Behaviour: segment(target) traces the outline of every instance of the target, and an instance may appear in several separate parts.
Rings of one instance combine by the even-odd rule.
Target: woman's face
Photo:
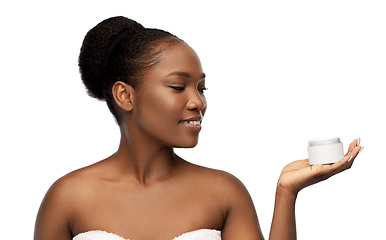
[[[159,63],[148,71],[144,76],[142,85],[139,91],[137,99],[132,112],[138,128],[142,133],[166,147],[194,147],[198,141],[198,136],[201,129],[201,122],[206,110],[206,100],[203,92],[205,89],[205,75],[202,68],[201,63],[196,53],[185,43],[179,41],[164,49],[160,57]]]

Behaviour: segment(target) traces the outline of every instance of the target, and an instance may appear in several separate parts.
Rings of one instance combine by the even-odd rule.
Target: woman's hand
[[[337,162],[333,164],[324,165],[320,164],[313,165],[309,165],[309,159],[295,161],[285,166],[281,173],[278,183],[278,187],[288,190],[295,195],[302,189],[306,187],[319,182],[327,179],[332,176],[350,168],[359,152],[364,148],[359,145],[359,139],[353,141],[350,145],[347,153],[344,158]]]

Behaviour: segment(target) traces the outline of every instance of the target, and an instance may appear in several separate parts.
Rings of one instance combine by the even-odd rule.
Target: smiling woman
[[[198,134],[201,128],[200,123],[206,111],[206,101],[203,92],[205,85],[204,75],[200,61],[195,52],[185,42],[179,41],[174,43],[162,51],[158,64],[154,67],[148,70],[143,76],[144,80],[140,88],[140,92],[133,92],[133,108],[137,110],[132,112],[133,116],[126,115],[125,119],[127,126],[137,126],[136,130],[142,130],[160,141],[166,147],[193,147],[197,144],[198,138]],[[118,105],[122,105],[121,100],[118,99]],[[113,86],[113,93],[115,89]]]
[[[145,28],[135,21],[122,17],[114,17],[101,22],[87,33],[81,49],[79,64],[82,79],[91,96],[106,101],[120,128],[121,138],[118,150],[109,157],[92,165],[67,174],[54,183],[48,191],[40,207],[35,226],[35,240],[60,240],[133,239],[185,240],[200,239],[206,240],[263,239],[255,209],[249,193],[240,181],[228,173],[195,165],[184,160],[174,153],[174,148],[190,148],[196,146],[207,106],[205,95],[205,77],[200,60],[194,50],[179,38],[162,30]],[[307,160],[295,161],[284,168],[278,184],[274,214],[271,230],[270,239],[296,239],[294,211],[297,194],[301,189],[350,168],[360,150],[359,143],[356,139],[351,145],[345,157],[335,164],[310,166]]]

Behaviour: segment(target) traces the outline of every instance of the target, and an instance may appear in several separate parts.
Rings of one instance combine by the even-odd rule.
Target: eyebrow
[[[191,74],[186,72],[178,71],[174,71],[176,72],[173,72],[167,75],[166,77],[174,76],[178,76],[187,78],[191,78]],[[206,76],[204,72],[201,76],[201,79],[204,79]]]

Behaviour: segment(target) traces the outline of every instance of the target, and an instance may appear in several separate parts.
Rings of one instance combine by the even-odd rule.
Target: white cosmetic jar
[[[309,141],[308,151],[309,163],[310,165],[319,164],[329,164],[334,163],[340,160],[344,157],[343,146],[344,145],[340,142],[340,138],[331,138],[333,139],[315,140]]]

